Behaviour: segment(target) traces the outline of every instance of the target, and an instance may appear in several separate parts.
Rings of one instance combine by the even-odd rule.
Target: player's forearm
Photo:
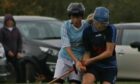
[[[93,58],[92,59],[93,63],[94,62],[98,61],[103,60],[112,56],[114,50],[115,44],[113,43],[107,43],[106,49],[107,50],[97,56]]]
[[[96,62],[102,60],[103,60],[112,56],[112,52],[108,51],[106,51],[101,54],[92,58],[91,57],[91,61],[95,63]]]
[[[85,52],[83,58],[82,59],[83,61],[89,59],[90,57],[90,53],[89,52]]]
[[[78,60],[73,53],[70,47],[67,47],[66,50],[68,54],[74,62],[77,62]]]

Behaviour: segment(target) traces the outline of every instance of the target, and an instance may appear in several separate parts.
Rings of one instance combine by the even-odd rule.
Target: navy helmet
[[[93,19],[99,22],[106,23],[110,22],[109,21],[109,10],[107,8],[103,7],[97,7],[94,12],[93,14],[93,16],[94,14]]]
[[[76,16],[82,16],[83,17],[85,10],[85,8],[83,4],[81,3],[70,3],[67,9],[67,11],[70,18],[71,15]]]

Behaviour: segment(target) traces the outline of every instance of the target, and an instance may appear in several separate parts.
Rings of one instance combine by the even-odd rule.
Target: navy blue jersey
[[[87,29],[86,27],[83,33],[83,43],[86,51],[89,52],[90,52],[90,56],[93,57],[97,56],[104,52],[106,49],[106,43],[108,42],[115,43],[116,37],[116,28],[112,25],[108,25],[106,29],[103,31],[97,31],[95,27],[90,25],[89,27],[88,25]],[[115,69],[117,65],[116,60],[116,55],[115,50],[114,48],[113,54],[114,55],[101,61],[96,62],[95,64],[99,66],[100,67],[107,68],[111,68],[115,67]]]

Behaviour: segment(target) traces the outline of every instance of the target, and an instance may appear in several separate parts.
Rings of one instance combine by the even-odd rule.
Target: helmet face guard
[[[95,15],[94,20],[95,20],[102,23],[106,23],[110,20],[107,18],[105,18],[97,17]]]
[[[94,19],[94,23],[97,24],[98,23],[99,24],[100,22],[101,25],[108,26],[109,22],[104,22],[96,21],[96,19]]]
[[[79,17],[83,17],[84,15],[84,13],[80,12],[70,12],[72,13],[68,13],[69,18],[71,16]]]

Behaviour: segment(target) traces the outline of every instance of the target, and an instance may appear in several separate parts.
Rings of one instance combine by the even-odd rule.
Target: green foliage
[[[86,17],[86,16],[94,11],[95,7],[100,6],[104,6],[110,9],[111,13],[110,12],[111,17],[111,19],[110,17],[111,22],[139,22],[140,20],[140,10],[139,12],[140,6],[140,0],[0,0],[0,15],[3,15],[7,13],[12,13],[14,15],[34,15],[49,16],[58,18],[63,20],[68,18],[66,10],[69,3],[74,2],[80,2],[84,4],[86,8],[85,19]]]

